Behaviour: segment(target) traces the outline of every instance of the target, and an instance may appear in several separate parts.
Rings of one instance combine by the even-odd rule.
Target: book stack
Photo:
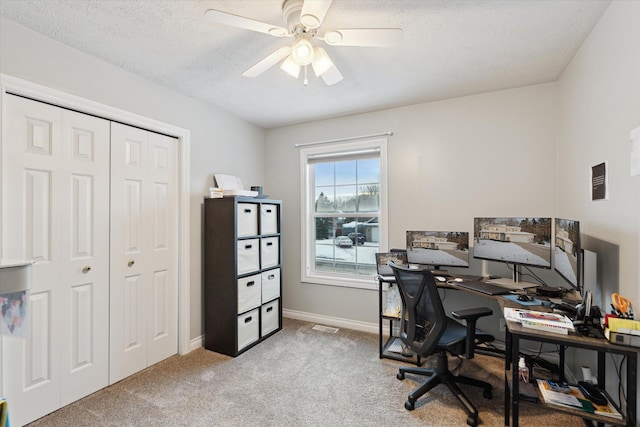
[[[587,399],[585,397],[578,387],[567,385],[559,385],[555,381],[541,379],[537,379],[538,388],[545,403],[561,406],[567,408],[581,410],[590,413],[607,416],[618,419],[622,419],[622,415],[611,403],[607,396],[607,404],[603,405],[598,405]]]
[[[575,331],[573,323],[567,316],[556,313],[543,312],[531,310],[527,310],[505,307],[504,312],[505,319],[520,323],[523,327],[560,334],[568,334],[569,331]]]

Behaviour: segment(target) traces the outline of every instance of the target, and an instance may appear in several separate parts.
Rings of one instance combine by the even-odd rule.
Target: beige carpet
[[[413,426],[466,426],[466,415],[456,400],[444,386],[439,386],[417,402],[415,411],[406,411],[403,406],[407,393],[417,386],[416,377],[409,376],[403,381],[395,379],[399,362],[378,358],[378,335],[341,329],[335,334],[313,330],[311,323],[284,319],[284,329],[236,359],[201,349],[184,356],[175,356],[122,381],[63,408],[31,424],[35,427],[52,426]],[[503,377],[504,361],[497,357],[478,355],[474,360],[464,362],[461,372],[494,384],[493,400],[482,398],[482,391],[462,385],[463,389],[479,408],[481,426],[503,426]],[[535,406],[524,403],[521,407],[521,426],[573,426],[582,424],[580,419],[556,413],[549,413]]]

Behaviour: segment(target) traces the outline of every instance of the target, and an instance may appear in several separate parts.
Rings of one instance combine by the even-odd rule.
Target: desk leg
[[[606,357],[606,353],[601,351],[598,352],[597,367],[597,375],[598,387],[604,390],[605,388],[605,374],[606,366],[605,368]]]
[[[628,361],[627,362],[627,379],[626,377],[627,385],[627,403],[628,425],[633,426],[635,425],[637,414],[637,363],[637,352],[632,351],[627,354]]]
[[[565,372],[565,352],[567,347],[563,345],[560,345],[559,356],[559,378],[561,382],[566,381]]]
[[[511,406],[512,414],[512,427],[518,427],[519,407],[519,372],[517,368],[518,364],[519,354],[519,338],[512,336],[511,353],[512,391],[511,396],[512,408]]]
[[[383,301],[382,300],[382,296],[383,284],[381,280],[378,280],[379,288],[378,292],[379,300],[379,309],[378,313],[379,325],[379,358],[382,359],[383,357],[383,320],[382,316],[383,310],[382,305]]]
[[[505,374],[504,411],[504,422],[505,426],[510,426],[510,415],[511,399],[509,385],[509,378],[507,374],[509,371],[511,364],[511,348],[512,350],[511,342],[512,338],[510,332],[505,328]]]

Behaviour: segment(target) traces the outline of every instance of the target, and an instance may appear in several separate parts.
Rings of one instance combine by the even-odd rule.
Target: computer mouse
[[[440,276],[435,276],[435,279],[440,282],[444,282],[447,280],[444,277]]]
[[[454,278],[455,282],[463,282],[463,279],[461,278],[455,278],[455,280]]]
[[[528,295],[522,294],[517,297],[518,302],[519,301],[523,301],[526,302],[533,301],[533,298],[529,297]]]

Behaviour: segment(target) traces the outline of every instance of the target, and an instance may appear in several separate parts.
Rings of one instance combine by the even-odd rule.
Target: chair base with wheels
[[[486,382],[465,376],[455,376],[448,368],[448,361],[446,353],[438,353],[437,358],[437,365],[435,369],[411,367],[400,367],[396,376],[400,380],[405,380],[405,373],[429,376],[430,378],[409,394],[404,406],[408,410],[414,410],[416,400],[439,384],[445,385],[459,401],[467,414],[467,424],[470,426],[477,426],[478,410],[462,391],[459,387],[457,383],[465,384],[483,388],[483,398],[492,399],[492,385]]]

